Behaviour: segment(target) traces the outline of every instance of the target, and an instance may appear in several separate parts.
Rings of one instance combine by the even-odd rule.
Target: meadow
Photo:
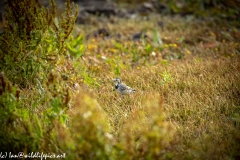
[[[205,18],[201,19],[193,16],[165,15],[151,14],[147,17],[139,16],[133,19],[116,17],[92,16],[89,24],[82,25],[76,24],[70,34],[65,34],[64,45],[55,39],[62,37],[60,33],[55,37],[52,31],[45,31],[35,48],[28,47],[30,43],[26,43],[26,50],[22,41],[23,50],[17,51],[23,67],[21,71],[13,67],[1,66],[0,89],[1,101],[1,121],[0,142],[1,150],[15,153],[22,152],[27,153],[31,152],[60,153],[66,153],[67,159],[226,159],[238,159],[240,155],[240,49],[239,41],[240,37],[239,29],[229,21],[222,19]],[[114,84],[112,80],[117,77],[121,78],[123,82],[135,89],[137,92],[123,97],[114,90]],[[101,28],[105,28],[108,34],[103,33],[95,34]],[[7,60],[1,57],[7,65],[11,62],[9,56]],[[133,34],[142,33],[137,39],[133,39]],[[26,62],[21,58],[26,56],[31,60]]]
[[[129,39],[125,41],[109,39],[95,38],[91,39],[87,42],[88,47],[84,61],[83,61],[92,73],[92,77],[96,79],[96,88],[90,88],[91,92],[95,95],[97,101],[107,114],[111,125],[114,129],[113,135],[121,135],[124,130],[127,126],[127,132],[134,132],[139,139],[142,127],[151,129],[151,120],[159,116],[164,118],[164,122],[166,126],[162,129],[163,139],[168,139],[168,135],[172,136],[168,143],[160,153],[164,153],[173,158],[182,159],[188,158],[205,159],[221,159],[236,158],[232,155],[238,155],[239,145],[239,77],[239,44],[227,38],[224,31],[219,32],[215,30],[229,30],[229,26],[224,26],[220,29],[217,22],[193,20],[189,21],[180,17],[158,17],[154,16],[150,19],[145,21],[140,20],[131,20],[115,19],[116,24],[108,24],[112,34],[125,33],[126,37],[137,31],[145,31],[148,35],[149,39],[141,39],[137,42],[133,42]],[[138,91],[134,94],[130,95],[123,98],[113,91],[113,84],[112,79],[115,77],[120,77],[130,86]],[[163,30],[156,27],[156,19],[163,21],[166,25]],[[154,41],[154,37],[160,38],[160,34],[164,42],[160,45],[158,41]],[[148,105],[153,107],[149,108],[145,109]],[[85,27],[80,29],[85,31]],[[135,25],[141,23],[141,26]],[[159,110],[154,107],[160,107]],[[232,33],[228,32],[228,36]]]

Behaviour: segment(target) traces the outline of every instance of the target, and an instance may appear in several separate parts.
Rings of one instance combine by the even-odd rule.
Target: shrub
[[[38,0],[24,0],[20,1],[14,0],[12,1],[6,1],[6,13],[5,15],[6,21],[3,32],[0,37],[0,58],[2,62],[0,65],[0,69],[4,71],[6,75],[12,82],[21,86],[21,87],[25,87],[36,82],[36,78],[41,79],[46,78],[47,73],[52,69],[59,55],[66,54],[65,41],[73,29],[76,16],[78,12],[78,7],[76,7],[68,1],[66,3],[66,11],[59,17],[57,17],[56,6],[53,0],[50,2],[50,8],[45,8],[39,4]]]
[[[0,78],[0,106],[1,116],[0,120],[1,124],[0,139],[0,150],[15,153],[24,152],[28,153],[29,152],[45,151],[50,152],[59,152],[57,142],[56,132],[56,128],[60,125],[65,126],[68,117],[65,112],[70,100],[69,92],[64,89],[61,84],[57,75],[51,74],[49,76],[48,82],[44,84],[44,90],[40,93],[36,93],[30,99],[24,100],[25,98],[21,96],[20,90],[13,86],[6,78],[2,72]],[[29,102],[32,106],[26,106]],[[58,88],[56,91],[56,87]]]

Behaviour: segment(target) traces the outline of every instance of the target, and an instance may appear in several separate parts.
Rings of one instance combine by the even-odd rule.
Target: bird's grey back
[[[120,91],[124,91],[127,90],[127,86],[125,84],[121,83],[120,85],[119,83],[119,89]]]

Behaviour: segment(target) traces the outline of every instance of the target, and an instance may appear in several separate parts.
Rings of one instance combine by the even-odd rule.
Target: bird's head
[[[120,78],[117,78],[113,79],[113,82],[121,83],[121,79]]]

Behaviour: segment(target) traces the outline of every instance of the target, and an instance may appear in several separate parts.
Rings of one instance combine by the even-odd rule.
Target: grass
[[[163,107],[160,113],[156,111],[151,111],[148,116],[152,117],[163,114],[167,121],[171,126],[175,133],[171,142],[165,151],[169,157],[183,159],[222,159],[235,158],[239,156],[238,152],[240,148],[239,142],[240,138],[239,134],[239,116],[240,108],[239,91],[240,85],[239,81],[240,77],[239,45],[235,38],[230,36],[234,30],[225,21],[220,27],[223,31],[219,32],[214,28],[220,24],[216,22],[196,20],[189,21],[180,17],[151,17],[148,21],[116,19],[114,24],[107,23],[107,26],[112,34],[122,33],[127,40],[134,32],[145,30],[152,38],[156,27],[154,19],[158,19],[162,21],[166,24],[163,31],[158,30],[164,42],[163,46],[159,45],[152,50],[157,54],[144,56],[144,43],[140,42],[136,42],[134,46],[130,40],[119,42],[125,49],[123,50],[110,50],[114,45],[114,37],[106,40],[92,39],[87,42],[88,45],[96,44],[97,47],[90,53],[84,56],[87,62],[92,57],[97,58],[97,65],[101,68],[98,73],[93,73],[94,76],[101,85],[97,88],[91,88],[97,100],[108,116],[111,126],[113,126],[113,134],[117,135],[122,133],[124,127],[129,125],[134,128],[134,126],[142,125],[142,121],[137,118],[135,113],[144,110],[146,98],[153,104],[160,99],[163,103]],[[112,91],[112,86],[111,79],[116,76],[120,77],[129,85],[138,90],[137,93],[129,96],[123,99],[118,95]],[[110,57],[115,65],[121,66],[119,75],[109,68],[114,66],[106,63],[100,56]],[[134,57],[130,57],[134,49],[139,57],[136,64]],[[146,40],[148,44],[153,45],[151,41]],[[174,57],[172,61],[169,57]],[[116,59],[121,59],[118,63]],[[135,25],[141,22],[141,25]]]
[[[177,17],[151,15],[146,21],[140,17],[133,19],[126,19],[111,17],[111,21],[103,17],[98,18],[92,17],[90,25],[75,25],[75,39],[80,40],[98,28],[106,27],[110,32],[110,37],[90,37],[89,41],[84,38],[83,42],[86,47],[79,52],[76,59],[59,56],[54,73],[59,76],[52,87],[47,82],[34,87],[30,89],[22,89],[21,98],[23,106],[41,117],[45,114],[60,114],[64,127],[52,120],[55,132],[51,133],[49,128],[43,135],[47,135],[41,145],[40,150],[47,151],[66,152],[68,157],[74,159],[96,159],[100,158],[111,159],[117,158],[126,159],[238,159],[240,147],[240,116],[240,72],[239,31],[227,21],[219,21],[192,19]],[[128,85],[137,90],[137,92],[123,98],[114,91],[112,79],[118,76]],[[52,106],[59,104],[59,98],[67,89],[69,93],[64,96],[66,101],[71,97],[69,105],[63,111],[67,118],[61,117],[62,111],[49,111],[50,102]],[[135,42],[130,39],[133,33],[145,31],[148,37]],[[43,86],[46,97],[52,97],[49,101],[41,99]],[[164,23],[163,30],[157,26],[156,20]]]
[[[143,21],[141,19],[129,20],[113,18],[114,24],[106,23],[104,17],[102,23],[99,23],[97,27],[107,26],[112,34],[110,39],[93,38],[86,42],[88,46],[84,59],[81,63],[86,65],[90,74],[100,86],[96,87],[88,87],[94,94],[97,101],[107,114],[109,122],[113,128],[111,132],[117,137],[123,133],[124,129],[135,128],[137,132],[142,133],[138,127],[149,126],[143,122],[148,120],[155,116],[165,116],[167,124],[171,126],[169,133],[174,133],[170,144],[163,147],[167,157],[185,159],[222,159],[235,158],[238,156],[239,144],[239,113],[240,109],[239,92],[239,80],[240,76],[239,71],[240,67],[239,60],[239,45],[236,39],[231,36],[235,29],[230,27],[225,21],[220,27],[223,30],[219,33],[216,28],[219,24],[218,22],[195,20],[189,21],[180,17],[158,17],[152,16],[149,20]],[[120,77],[129,85],[138,90],[137,93],[129,96],[123,99],[113,91],[113,85],[111,79],[115,77]],[[156,26],[155,19],[159,19],[165,23],[164,30],[157,29],[164,43],[163,45],[153,46],[154,44],[151,40],[155,33]],[[146,31],[150,38],[139,42],[131,42],[131,35],[139,31]],[[151,104],[163,103],[163,108],[159,113],[157,109],[145,110],[147,101]],[[85,29],[93,27],[79,26],[80,30],[89,33],[94,29],[89,30]],[[146,55],[146,47],[148,43],[153,49]],[[118,33],[122,34],[123,39],[117,40],[115,37]],[[144,117],[140,116],[143,111]],[[152,54],[153,50],[156,54]],[[116,48],[116,41],[118,44]],[[141,25],[135,25],[141,23]]]
[[[190,60],[179,62],[174,62],[170,65],[166,67],[159,65],[151,67],[142,67],[141,70],[131,70],[127,72],[123,78],[132,86],[138,89],[138,93],[122,99],[110,91],[111,85],[108,85],[108,90],[104,89],[100,91],[96,91],[98,96],[98,100],[100,104],[108,114],[115,128],[115,132],[121,132],[122,122],[127,123],[131,123],[131,119],[135,112],[144,108],[142,100],[146,97],[150,97],[154,99],[162,98],[164,103],[163,111],[167,121],[173,125],[176,130],[175,136],[173,142],[173,147],[169,151],[173,150],[174,156],[183,158],[218,159],[218,158],[225,159],[229,156],[236,155],[239,148],[239,119],[235,118],[239,115],[240,108],[239,107],[239,81],[240,75],[238,71],[240,68],[239,59],[232,59],[224,58],[218,59],[210,58],[206,58],[199,60],[194,58]],[[171,81],[164,84],[160,83],[163,78],[161,73],[165,72],[165,68],[171,76]],[[153,116],[159,113],[154,112]]]

